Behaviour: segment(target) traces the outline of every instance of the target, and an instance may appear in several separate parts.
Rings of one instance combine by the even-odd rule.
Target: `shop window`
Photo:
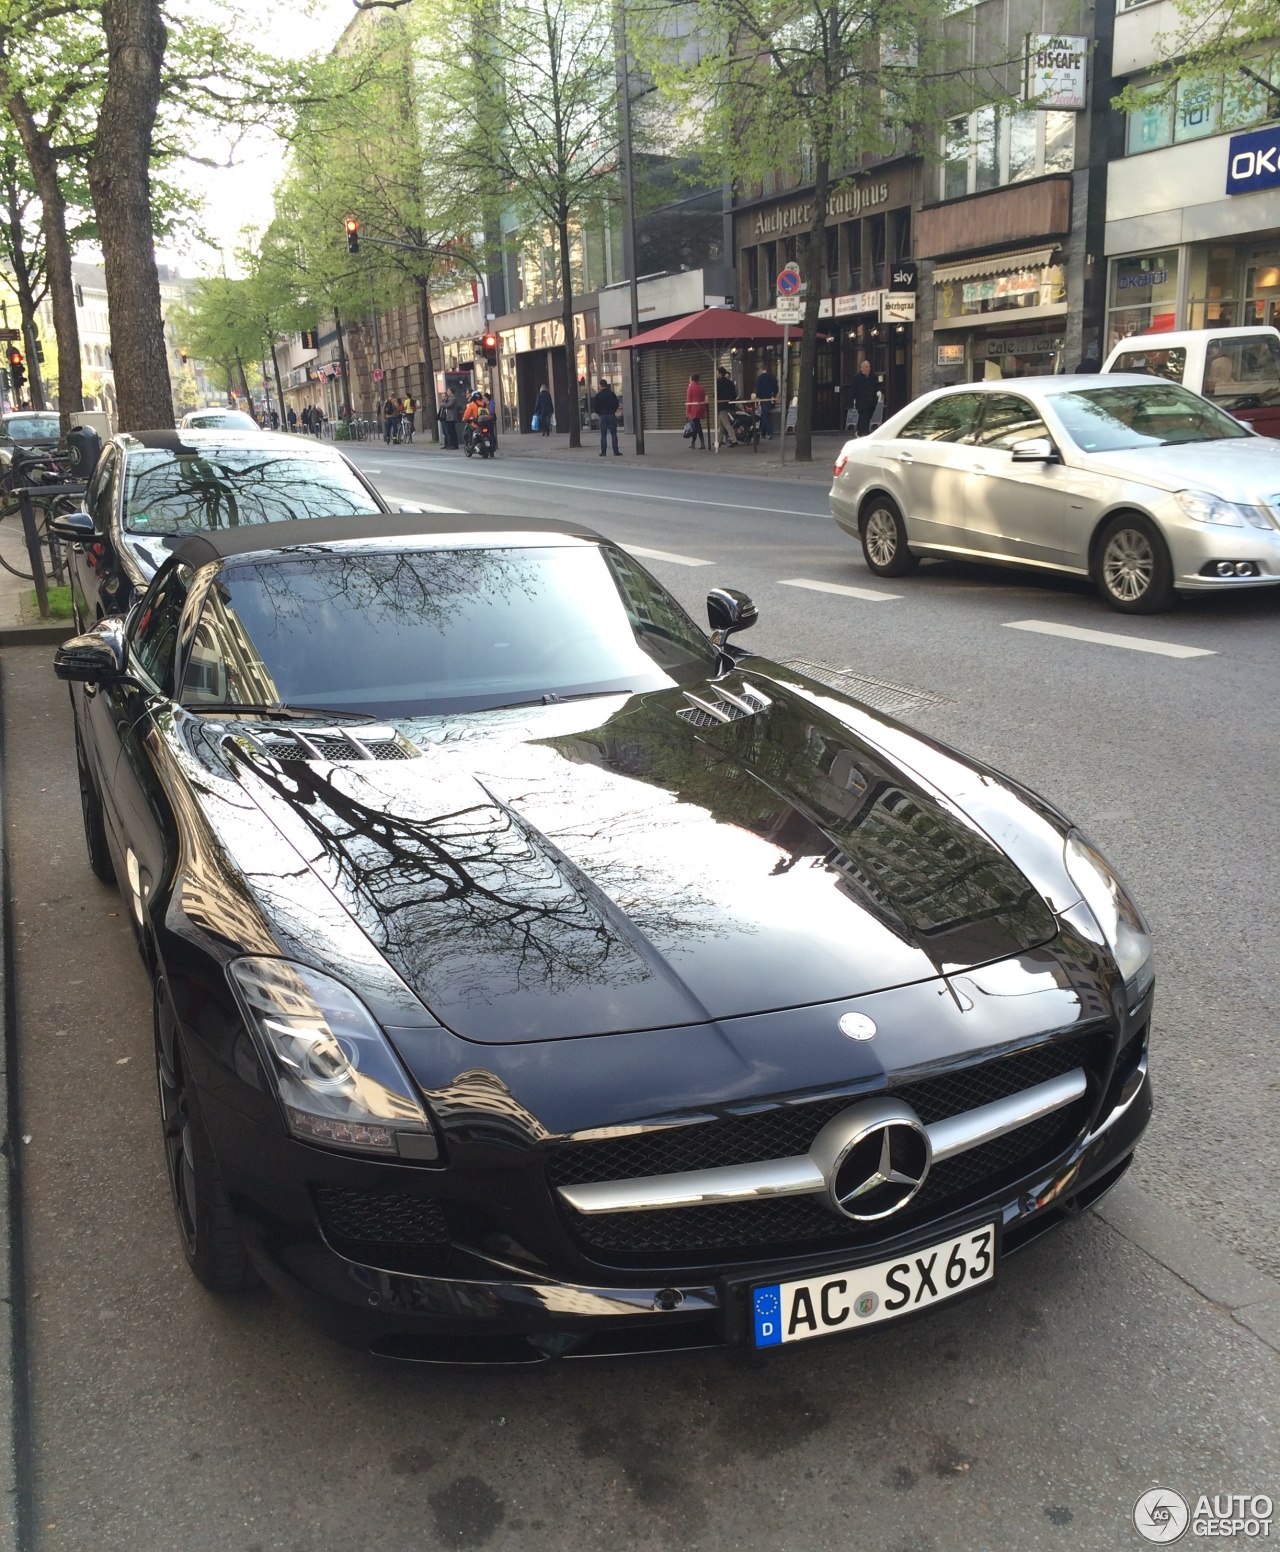
[[[1075,163],[1075,113],[1053,110],[1019,109],[1006,113],[984,106],[966,117],[949,120],[942,139],[939,178],[940,198],[950,199],[1052,173],[1072,171]]]
[[[1250,325],[1261,326],[1280,326],[1280,248],[1272,252],[1251,255],[1246,271],[1246,283],[1245,322]]]
[[[1132,335],[1173,330],[1176,326],[1176,305],[1178,270],[1178,253],[1176,249],[1127,257],[1113,261],[1110,282],[1107,348]]]
[[[1174,140],[1178,143],[1203,137],[1216,133],[1219,125],[1220,83],[1213,80],[1197,82],[1179,81],[1177,89],[1174,117]]]
[[[1131,155],[1168,146],[1172,143],[1173,125],[1173,106],[1166,102],[1150,102],[1127,115],[1127,153]]]

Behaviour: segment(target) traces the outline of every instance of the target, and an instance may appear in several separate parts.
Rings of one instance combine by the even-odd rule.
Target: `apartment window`
[[[1204,137],[1216,133],[1219,127],[1220,85],[1214,81],[1193,83],[1180,81],[1177,88],[1174,118],[1174,141],[1181,142]]]
[[[824,292],[834,295],[839,289],[839,227],[833,226],[825,228],[824,235]]]
[[[744,251],[745,265],[745,289],[747,300],[747,311],[753,311],[761,307],[759,281],[759,264],[760,250],[756,248],[749,248]]]
[[[1276,116],[1276,98],[1258,82],[1235,71],[1226,77],[1178,81],[1173,96],[1145,103],[1127,115],[1126,151],[1131,155],[1265,122]],[[1252,62],[1254,72],[1275,84],[1280,84],[1280,61],[1270,67],[1265,57]]]
[[[844,223],[839,229],[843,234],[846,247],[846,269],[847,283],[850,290],[857,292],[863,289],[861,222],[855,220]]]
[[[1055,110],[1020,109],[1003,113],[986,106],[969,115],[949,120],[942,138],[939,186],[941,199],[951,199],[1051,173],[1071,171],[1075,163],[1075,113]]]
[[[870,249],[869,256],[869,272],[867,277],[870,282],[870,288],[878,289],[884,286],[887,280],[886,271],[886,217],[882,214],[870,217],[866,223]]]

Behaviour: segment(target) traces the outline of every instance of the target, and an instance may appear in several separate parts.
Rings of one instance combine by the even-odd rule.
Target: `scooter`
[[[496,451],[496,428],[493,416],[485,414],[472,421],[464,423],[463,449],[468,459],[478,452],[481,458],[492,458]]]

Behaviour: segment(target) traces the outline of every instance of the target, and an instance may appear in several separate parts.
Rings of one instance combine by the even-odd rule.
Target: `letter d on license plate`
[[[968,1231],[947,1241],[868,1266],[754,1288],[751,1293],[754,1346],[761,1347],[796,1341],[877,1323],[941,1301],[994,1278],[996,1230],[993,1224]]]

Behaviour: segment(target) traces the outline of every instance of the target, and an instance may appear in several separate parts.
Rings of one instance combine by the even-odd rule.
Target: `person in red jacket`
[[[707,412],[707,390],[701,385],[699,373],[692,373],[686,392],[686,419],[693,429],[689,432],[690,448],[706,445],[702,426]]]

